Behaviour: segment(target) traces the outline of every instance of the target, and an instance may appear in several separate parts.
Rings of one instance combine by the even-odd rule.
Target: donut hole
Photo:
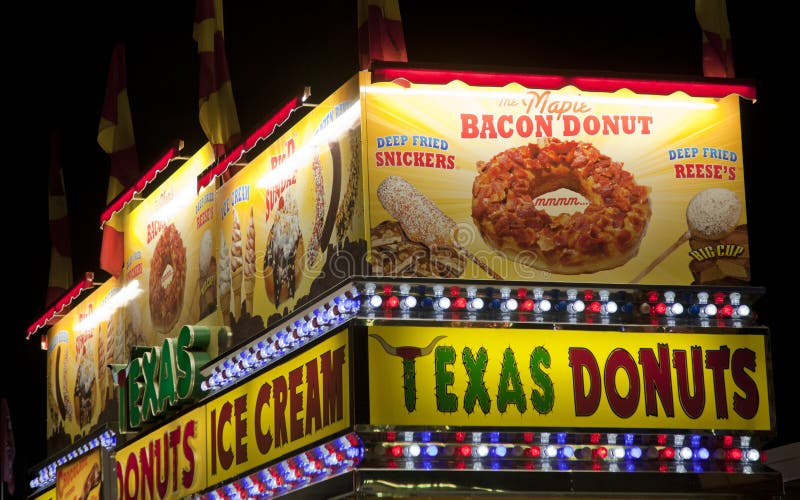
[[[578,191],[566,188],[560,188],[541,194],[533,199],[533,206],[539,210],[543,211],[553,217],[563,214],[571,215],[578,212],[582,212],[589,204],[589,200]]]

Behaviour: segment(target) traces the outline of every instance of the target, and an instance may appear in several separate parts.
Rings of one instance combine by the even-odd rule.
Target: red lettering
[[[321,362],[321,371],[323,382],[322,413],[323,425],[326,426],[343,418],[343,399],[342,378],[343,366],[345,361],[344,354],[344,346],[333,351],[332,356],[330,351],[324,353],[320,356]]]
[[[713,173],[713,178],[718,179],[722,179],[722,173],[721,175],[723,165],[715,164],[717,165],[713,165],[714,172]]]
[[[302,367],[298,367],[290,371],[289,376],[289,391],[290,421],[290,439],[294,441],[303,437],[303,418],[297,416],[303,410],[303,392],[297,390],[303,383],[302,371]]]
[[[497,138],[497,134],[493,123],[494,115],[483,114],[482,117],[482,124],[480,136],[482,138]]]
[[[676,174],[676,178],[684,178],[686,177],[686,173],[685,166],[681,164],[675,164],[674,166]]]
[[[691,347],[692,367],[692,386],[690,392],[689,383],[689,372],[687,364],[687,355],[685,350],[677,350],[673,352],[673,365],[675,369],[679,400],[684,413],[691,418],[696,419],[702,415],[705,404],[705,396],[704,373],[702,366],[702,349],[698,346]]]
[[[229,448],[225,448],[225,444],[223,441],[224,425],[231,423],[232,411],[233,408],[230,402],[225,402],[220,409],[219,418],[219,422],[216,429],[216,445],[219,462],[223,469],[227,470],[232,465],[234,457],[233,451]],[[212,466],[212,471],[216,468]]]
[[[383,154],[380,153],[382,152],[377,152],[375,153],[376,167],[380,167],[384,165],[383,160]]]
[[[139,450],[139,460],[143,493],[149,490],[149,495],[152,499],[154,490],[153,463],[153,443],[152,440],[149,444]]]
[[[513,121],[511,115],[501,115],[498,119],[498,129],[499,135],[503,138],[510,138],[513,133],[513,129],[512,125]]]
[[[734,166],[730,166],[728,167],[728,171],[729,177],[728,175],[729,180],[735,180],[736,176],[735,171],[736,173],[736,167]]]
[[[743,391],[744,397],[734,392],[733,399],[733,410],[741,417],[745,419],[752,419],[757,413],[759,406],[759,394],[757,385],[751,376],[745,372],[745,369],[754,372],[756,368],[755,352],[749,349],[742,348],[735,351],[732,358],[731,369],[733,380],[737,387]]]
[[[724,419],[728,418],[727,404],[726,399],[726,388],[724,371],[730,368],[730,351],[727,346],[723,346],[718,350],[707,351],[705,360],[706,368],[712,369],[712,377],[714,389],[714,394],[716,406],[716,415],[718,419]]]
[[[247,408],[247,394],[234,399],[234,405],[235,421],[234,425],[235,435],[235,455],[237,464],[245,463],[247,460],[247,448],[245,439],[247,436],[247,422],[246,418]]]
[[[257,396],[255,412],[255,438],[258,449],[261,454],[267,454],[271,448],[273,440],[271,430],[264,432],[261,426],[262,418],[262,411],[269,406],[269,402],[271,393],[271,385],[265,382],[261,387]]]
[[[189,467],[182,471],[182,483],[183,487],[188,489],[194,483],[195,463],[195,459],[194,452],[190,444],[190,438],[194,438],[196,433],[195,426],[195,421],[191,420],[185,426],[183,438],[183,453]]]
[[[569,354],[570,364],[573,374],[573,386],[575,405],[575,416],[589,416],[593,414],[599,406],[600,400],[600,373],[598,364],[591,351],[585,348],[569,348]],[[589,391],[587,393],[583,375],[584,369],[589,376]]]
[[[613,412],[618,416],[622,418],[628,418],[634,414],[639,403],[640,391],[640,383],[637,366],[631,354],[622,348],[616,348],[610,355],[605,365],[604,374],[604,384],[608,401]],[[621,369],[626,373],[629,382],[627,395],[623,397],[618,390],[616,382],[616,372]]]
[[[669,349],[667,344],[658,344],[658,361],[652,349],[639,349],[639,362],[642,366],[642,381],[644,389],[645,405],[645,413],[649,416],[658,416],[657,400],[661,402],[666,416],[674,418],[674,408],[669,357]]]
[[[473,114],[462,113],[461,116],[462,127],[461,130],[461,138],[468,138],[466,139],[476,138],[478,135],[477,121],[477,116]]]
[[[619,135],[619,115],[602,115],[603,127],[603,135]]]
[[[435,167],[438,168],[446,168],[445,162],[446,158],[444,155],[436,153],[436,163]]]
[[[424,153],[425,159],[425,166],[430,168],[434,167],[434,153],[428,152]]]
[[[169,432],[169,450],[172,454],[172,491],[176,493],[178,484],[178,473],[177,469],[178,465],[178,449],[181,439],[181,429],[179,427]]]
[[[583,124],[584,130],[587,134],[591,135],[595,135],[599,132],[600,128],[600,121],[596,116],[590,115],[586,117],[585,116]]]
[[[653,122],[653,116],[639,116],[638,119],[639,123],[641,126],[641,133],[644,135],[648,135],[652,132],[650,130],[650,126]]]
[[[160,498],[166,497],[169,481],[169,462],[168,439],[168,435],[166,431],[161,440],[156,441],[154,453],[156,462],[155,466],[156,474],[156,487]],[[163,443],[163,455],[162,452],[162,441]]]
[[[287,402],[287,387],[285,378],[281,376],[273,380],[274,423],[275,439],[275,446],[279,448],[288,442],[286,424],[285,414]]]
[[[125,477],[125,482],[126,486],[124,491],[126,500],[136,500],[139,496],[139,475],[138,462],[135,453],[131,453],[128,457],[126,464]],[[131,491],[131,487],[133,487],[133,491]],[[133,480],[131,477],[133,474]]]
[[[522,137],[529,137],[533,132],[533,123],[531,119],[528,115],[523,115],[518,118],[516,124],[516,130],[518,134]]]
[[[307,435],[315,431],[319,431],[322,426],[322,422],[320,404],[318,374],[318,366],[316,358],[306,363],[306,377],[307,381],[306,396],[306,405],[305,434]],[[314,422],[314,428],[312,431],[312,422]]]
[[[571,115],[563,115],[564,131],[563,136],[573,136],[577,135],[580,131],[580,122],[577,116]]]

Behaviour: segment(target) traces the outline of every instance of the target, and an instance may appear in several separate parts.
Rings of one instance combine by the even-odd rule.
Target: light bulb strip
[[[357,434],[351,433],[319,446],[318,446],[217,488],[197,497],[203,500],[232,500],[232,499],[269,497],[297,490],[314,483],[352,470],[360,464],[364,455],[363,443]]]
[[[54,484],[56,479],[56,472],[58,467],[78,457],[79,457],[100,446],[108,450],[112,450],[116,447],[117,441],[117,437],[115,432],[111,430],[106,430],[99,435],[90,439],[60,456],[43,467],[39,469],[37,475],[29,483],[32,490],[37,490],[42,488],[46,488]]]

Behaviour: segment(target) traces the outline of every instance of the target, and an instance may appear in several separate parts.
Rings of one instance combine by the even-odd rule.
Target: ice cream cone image
[[[238,213],[234,208],[233,213],[233,226],[231,234],[231,284],[234,300],[233,304],[234,310],[234,317],[238,318],[241,308],[241,287],[243,275],[243,259],[241,229]]]
[[[217,282],[217,293],[219,300],[220,310],[222,314],[223,322],[225,326],[230,326],[230,319],[231,273],[230,264],[231,262],[229,249],[226,244],[226,240],[224,234],[220,234],[220,249]]]
[[[250,218],[247,231],[244,258],[244,267],[243,271],[244,277],[243,285],[245,298],[246,312],[251,318],[253,313],[253,293],[255,285],[255,226],[253,209],[251,206],[250,214]]]

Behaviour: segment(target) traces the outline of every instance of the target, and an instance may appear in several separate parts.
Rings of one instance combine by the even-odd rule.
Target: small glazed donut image
[[[486,162],[477,162],[478,174],[474,180],[472,191],[472,218],[486,243],[512,259],[534,268],[561,274],[584,274],[615,268],[625,263],[637,254],[651,215],[649,187],[638,185],[630,172],[623,170],[622,163],[613,160],[588,143],[551,138],[523,146],[511,148],[499,153]],[[552,216],[536,207],[535,198],[562,188],[572,190],[585,197],[589,204],[583,212]]]
[[[169,224],[164,229],[155,247],[150,265],[149,288],[149,302],[151,319],[154,329],[162,333],[168,333],[176,323],[180,314],[183,303],[186,279],[186,250],[180,235],[174,224]]]

